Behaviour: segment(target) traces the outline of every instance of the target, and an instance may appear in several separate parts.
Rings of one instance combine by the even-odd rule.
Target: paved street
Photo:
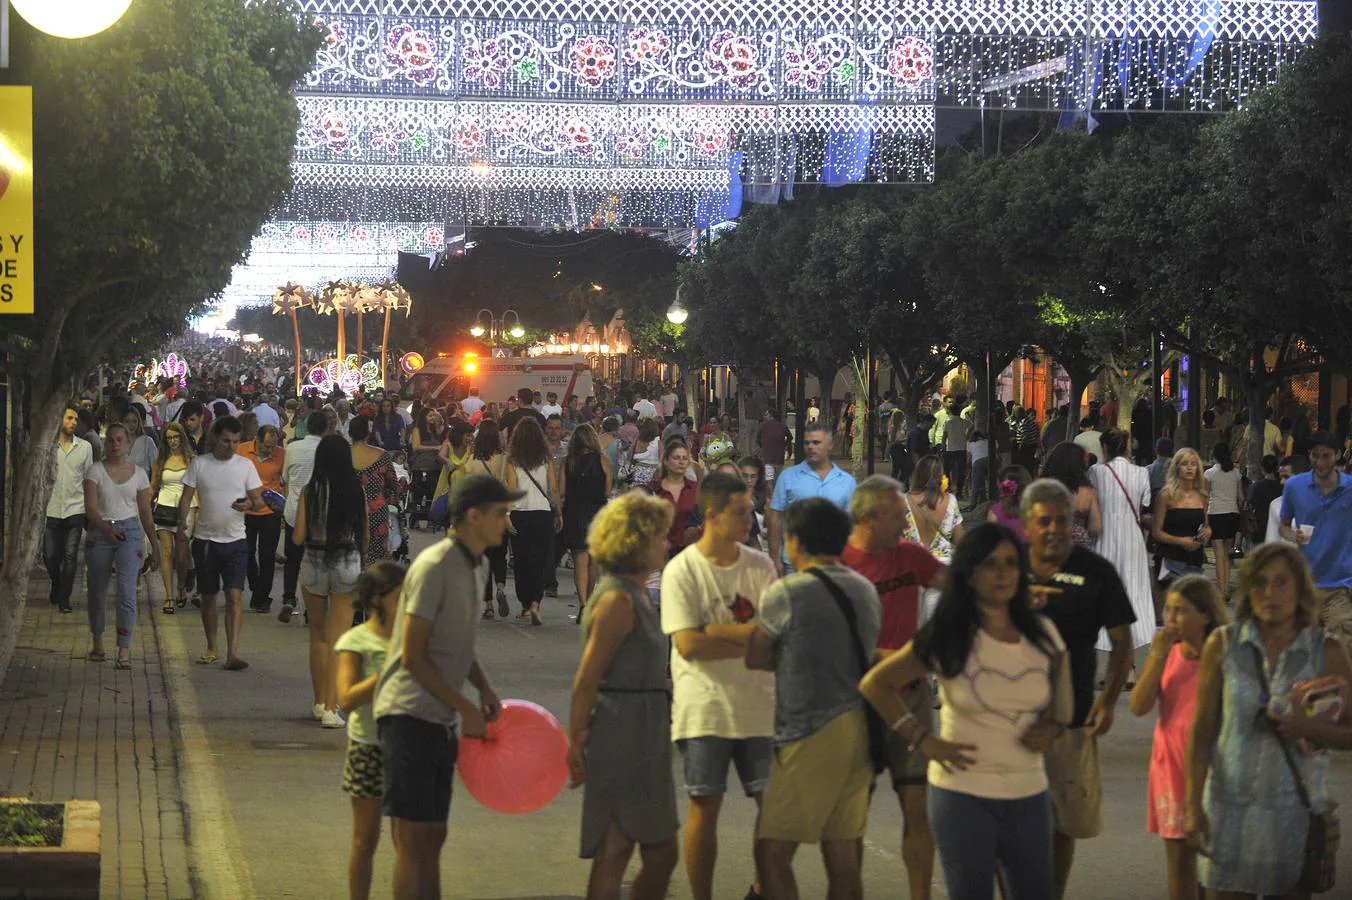
[[[24,646],[3,686],[0,787],[14,794],[32,790],[40,796],[94,796],[105,804],[105,897],[337,898],[345,895],[350,809],[339,787],[345,737],[341,731],[325,731],[310,719],[305,630],[299,618],[284,626],[273,617],[247,616],[241,652],[252,665],[244,674],[191,664],[204,647],[197,615],[153,615],[155,626],[138,629],[137,668],[128,674],[69,660],[83,652],[83,615],[59,618],[38,607],[28,615]],[[582,897],[588,865],[576,857],[581,795],[567,792],[548,808],[531,816],[509,817],[486,811],[458,785],[443,866],[444,897],[468,899],[560,900]],[[1112,735],[1102,743],[1107,834],[1080,846],[1070,896],[1133,900],[1165,896],[1162,848],[1144,829],[1144,799],[1151,721],[1132,719],[1123,700]],[[503,696],[533,699],[565,720],[568,693],[578,653],[578,633],[566,616],[572,611],[571,572],[560,571],[563,596],[544,605],[546,625],[536,629],[499,621],[480,622],[479,655]],[[868,839],[864,884],[871,898],[907,897],[899,854],[900,816],[887,791],[875,802]],[[716,894],[739,899],[751,877],[750,852],[753,805],[740,797],[725,806]],[[179,837],[165,823],[179,806],[179,785],[166,774],[176,759],[186,805],[193,884],[188,881]],[[804,849],[797,866],[804,898],[824,896],[824,872],[811,847]],[[178,731],[177,757],[156,744],[165,709],[161,693],[166,682]],[[375,897],[387,897],[393,850],[386,839],[377,856]],[[1352,760],[1335,768],[1337,794],[1352,801]],[[63,707],[68,722],[74,701],[85,724],[51,724]],[[690,897],[683,870],[679,869],[669,896]],[[53,734],[61,734],[61,752],[53,753]],[[129,674],[130,693],[115,677]],[[164,672],[154,663],[157,639]],[[117,729],[129,714],[138,724]],[[139,787],[127,787],[128,777],[140,777]],[[936,897],[946,896],[936,877]]]

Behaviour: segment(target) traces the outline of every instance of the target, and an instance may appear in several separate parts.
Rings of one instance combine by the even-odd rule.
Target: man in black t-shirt
[[[1077,839],[1095,837],[1101,830],[1101,785],[1095,739],[1109,732],[1117,699],[1126,682],[1131,664],[1130,627],[1136,618],[1120,577],[1110,562],[1070,541],[1072,498],[1061,482],[1042,478],[1028,486],[1021,499],[1024,527],[1028,536],[1035,605],[1055,624],[1068,649],[1075,711],[1069,727],[1046,749],[1045,760],[1056,825],[1053,846],[1058,899],[1064,897]],[[1096,645],[1102,629],[1109,633],[1111,650],[1103,692],[1095,699]]]
[[[502,416],[499,425],[505,445],[515,424],[524,418],[535,417],[543,432],[546,426],[546,418],[532,406],[534,393],[530,388],[522,388],[517,391],[518,406]]]
[[[1271,503],[1281,499],[1285,480],[1279,477],[1279,460],[1275,455],[1267,454],[1261,459],[1262,478],[1251,485],[1247,498],[1248,521],[1252,543],[1256,545],[1265,542],[1270,507]]]

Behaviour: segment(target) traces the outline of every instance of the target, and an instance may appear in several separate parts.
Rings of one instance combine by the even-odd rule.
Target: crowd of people
[[[509,617],[508,568],[522,625],[543,624],[563,555],[572,554],[582,648],[568,718],[570,781],[583,791],[580,855],[592,861],[588,898],[616,898],[636,847],[642,860],[630,897],[664,897],[680,857],[696,900],[743,893],[713,886],[720,814],[731,768],[758,810],[749,898],[795,899],[794,858],[799,844],[819,843],[833,898],[862,897],[862,844],[877,774],[887,773],[903,820],[902,856],[911,897],[930,897],[936,855],[950,897],[1064,897],[1077,843],[1102,833],[1098,743],[1109,736],[1123,690],[1135,715],[1158,711],[1150,769],[1142,787],[1148,829],[1162,837],[1171,898],[1308,894],[1307,840],[1329,808],[1328,751],[1352,747],[1352,727],[1342,715],[1352,674],[1352,477],[1341,472],[1336,438],[1316,431],[1303,438],[1306,456],[1264,459],[1265,476],[1246,487],[1222,441],[1205,469],[1200,452],[1162,439],[1149,466],[1133,463],[1132,436],[1111,426],[1022,455],[1022,437],[987,444],[986,465],[998,465],[999,493],[979,516],[959,501],[972,466],[964,397],[917,422],[891,451],[897,476],[857,479],[831,459],[840,442],[823,416],[801,422],[802,461],[792,463],[792,432],[771,410],[756,429],[761,456],[736,456],[737,442],[717,418],[698,428],[669,389],[633,384],[600,398],[542,396],[526,387],[500,404],[477,396],[438,404],[381,392],[284,400],[266,377],[257,391],[179,390],[171,383],[65,410],[44,548],[56,607],[68,612],[81,534],[88,529],[90,660],[103,660],[105,592],[116,570],[118,666],[127,664],[140,567],[160,567],[166,614],[199,605],[207,644],[197,662],[239,670],[244,587],[256,612],[271,612],[276,545],[284,548],[282,622],[302,607],[309,627],[314,719],[349,736],[342,788],[352,799],[351,896],[368,897],[382,816],[392,820],[395,897],[437,897],[459,742],[483,738],[502,706],[474,649],[479,622]],[[407,565],[409,530],[419,523],[447,532]],[[1236,535],[1249,538],[1234,584],[1228,564]],[[678,812],[673,752],[679,755],[686,815]],[[225,653],[217,642],[218,597],[224,592]],[[1215,581],[1202,573],[1208,547],[1216,554]]]

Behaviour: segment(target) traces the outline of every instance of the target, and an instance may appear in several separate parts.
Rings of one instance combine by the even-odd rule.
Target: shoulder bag
[[[820,580],[834,599],[848,626],[861,679],[869,671],[870,667],[858,629],[856,612],[845,592],[828,576],[817,567],[805,570]],[[888,768],[888,738],[886,725],[871,704],[865,699],[864,706],[867,729],[869,754],[874,773],[880,773]]]
[[[1273,730],[1272,735],[1278,742],[1296,785],[1297,792],[1308,818],[1308,829],[1304,854],[1304,866],[1297,886],[1299,890],[1315,894],[1327,892],[1336,884],[1336,857],[1340,839],[1340,821],[1335,812],[1315,812],[1306,784],[1296,765],[1291,749],[1285,740]],[[1250,644],[1262,693],[1265,698],[1271,693],[1261,652],[1257,647]],[[1259,716],[1266,716],[1261,710]]]
[[[528,469],[521,468],[521,470],[546,499],[548,503],[551,512],[557,513],[558,509],[550,492],[541,486]]]
[[[170,529],[176,529],[179,522],[179,509],[175,506],[162,505],[157,502],[159,492],[162,487],[163,473],[161,469],[161,484],[157,491],[152,503],[152,521],[154,525]]]

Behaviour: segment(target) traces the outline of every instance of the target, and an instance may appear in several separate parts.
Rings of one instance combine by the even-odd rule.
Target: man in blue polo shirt
[[[1283,538],[1300,545],[1310,566],[1321,596],[1320,619],[1325,628],[1352,644],[1352,476],[1339,472],[1336,463],[1338,447],[1328,432],[1317,432],[1311,436],[1309,455],[1312,471],[1289,478],[1283,490],[1280,512],[1280,533]]]
[[[776,480],[773,495],[767,515],[767,525],[770,555],[781,576],[794,572],[783,550],[782,517],[787,508],[796,501],[811,497],[824,497],[848,512],[850,501],[856,486],[855,478],[830,462],[832,438],[829,426],[820,420],[805,426],[803,441],[805,461],[784,469]]]

